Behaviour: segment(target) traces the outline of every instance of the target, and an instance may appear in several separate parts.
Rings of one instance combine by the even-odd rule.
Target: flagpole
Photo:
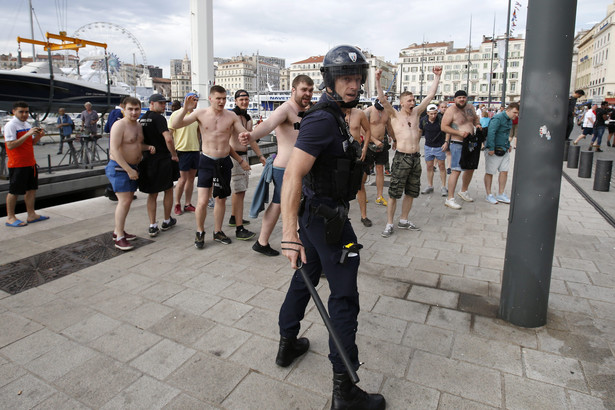
[[[495,42],[495,30],[496,14],[494,13],[493,31],[492,38],[491,56],[490,69],[489,84],[488,103],[488,107],[491,108],[492,99],[492,89],[493,69],[493,65]]]
[[[510,28],[511,10],[511,4],[512,0],[509,0],[508,3],[507,26],[506,32],[505,43],[505,48],[504,52],[505,54],[503,72],[503,84],[501,104],[502,108],[506,106],[506,101],[505,103],[506,98],[507,76],[508,51],[509,47]]]
[[[471,45],[472,25],[472,16],[471,14],[470,21],[469,44],[468,49],[468,63],[467,74],[466,91],[469,96],[470,92],[470,81],[471,61]]]

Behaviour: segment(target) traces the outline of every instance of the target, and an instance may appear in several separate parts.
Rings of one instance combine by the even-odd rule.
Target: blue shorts
[[[199,159],[200,151],[177,151],[179,162],[179,171],[187,171],[194,170],[198,169],[199,163]]]
[[[272,174],[272,178],[274,185],[274,190],[273,194],[272,203],[281,204],[281,192],[285,168],[273,167]]]
[[[463,145],[462,143],[455,142],[451,141],[450,145],[451,159],[451,169],[457,171],[462,171],[462,168],[460,166],[460,161]]]
[[[435,159],[433,158],[443,161],[446,159],[446,155],[444,150],[443,152],[441,147],[432,147],[425,145],[424,148],[425,161],[432,161]]]
[[[105,169],[105,173],[107,176],[113,188],[113,192],[136,192],[138,185],[138,181],[130,179],[127,172],[116,162],[114,160],[110,160]],[[136,170],[138,166],[134,165],[131,165],[132,168]]]
[[[593,135],[594,129],[590,127],[583,127],[582,130],[582,134],[585,135]]]

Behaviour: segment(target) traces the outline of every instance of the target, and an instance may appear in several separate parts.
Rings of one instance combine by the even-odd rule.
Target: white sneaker
[[[446,206],[455,210],[459,210],[463,207],[457,203],[456,202],[454,198],[450,198],[445,201],[445,206]]]
[[[475,199],[471,198],[467,192],[468,191],[464,192],[460,191],[458,192],[458,196],[462,198],[464,201],[469,202],[473,202],[474,200]]]
[[[442,188],[441,186],[440,193],[441,191],[441,196],[448,196],[448,188],[443,186]]]
[[[431,186],[428,186],[422,190],[421,193],[422,194],[428,194],[433,192],[434,190],[435,189]]]
[[[382,237],[386,238],[390,237],[393,233],[393,225],[387,225],[384,230],[381,234]]]
[[[420,231],[420,228],[419,228],[410,221],[406,221],[406,222],[399,221],[398,225],[396,226],[400,229],[407,229],[415,231]]]
[[[488,194],[490,195],[486,195],[485,200],[486,198],[486,201],[492,204],[497,204],[498,202],[498,201],[494,196],[493,194]]]
[[[499,202],[505,203],[506,204],[510,204],[510,198],[504,193],[500,195],[498,195],[494,198]]]

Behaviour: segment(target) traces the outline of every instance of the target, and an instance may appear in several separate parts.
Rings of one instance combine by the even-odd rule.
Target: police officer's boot
[[[285,367],[289,366],[294,360],[304,354],[309,348],[309,340],[306,338],[300,338],[298,339],[294,337],[292,338],[281,337],[279,344],[279,348],[276,359],[276,363],[278,366]]]
[[[369,394],[358,387],[351,381],[348,374],[345,372],[343,373],[334,373],[333,378],[333,389],[331,410],[343,410],[347,409],[358,410],[384,410],[386,407],[386,402],[383,396],[379,394]]]

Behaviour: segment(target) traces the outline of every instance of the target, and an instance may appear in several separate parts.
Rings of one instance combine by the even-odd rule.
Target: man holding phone
[[[38,143],[44,134],[44,130],[39,127],[32,127],[27,121],[29,114],[29,105],[23,101],[18,101],[13,104],[13,111],[14,118],[5,125],[4,130],[6,149],[8,157],[9,183],[9,192],[6,198],[7,218],[5,225],[11,227],[23,227],[29,223],[33,223],[49,219],[49,217],[38,215],[34,210],[35,196],[38,185],[38,177],[37,166],[33,150],[34,144]],[[27,211],[27,218],[25,222],[16,218],[15,213],[16,202],[19,195],[23,195]]]

